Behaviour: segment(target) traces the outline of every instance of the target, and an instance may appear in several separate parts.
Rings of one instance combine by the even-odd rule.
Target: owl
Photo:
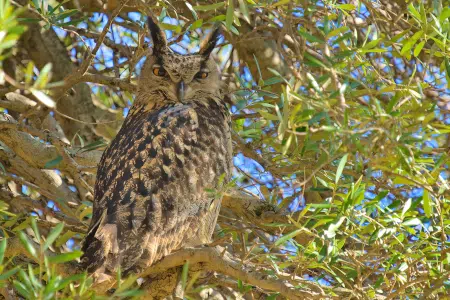
[[[218,188],[230,178],[232,165],[231,119],[226,104],[223,85],[218,66],[210,55],[220,35],[218,27],[202,42],[198,53],[187,55],[177,54],[169,48],[165,35],[152,18],[147,18],[153,44],[153,53],[148,57],[142,69],[134,102],[121,128],[104,153],[99,164],[95,187],[92,220],[82,248],[83,254],[80,265],[89,272],[111,273],[120,268],[123,272],[136,271],[151,265],[166,255],[180,248],[196,246],[210,242],[220,209],[221,199],[209,190]]]

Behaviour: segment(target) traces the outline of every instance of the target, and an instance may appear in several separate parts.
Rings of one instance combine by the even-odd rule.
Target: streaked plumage
[[[230,117],[224,99],[218,67],[210,56],[218,37],[218,32],[214,31],[202,46],[198,55],[182,55],[174,53],[167,46],[164,34],[149,16],[149,26],[154,44],[152,56],[148,57],[141,74],[138,92],[135,101],[118,134],[103,154],[98,170],[95,191],[92,221],[82,249],[84,253],[82,264],[90,272],[113,272],[119,265],[123,272],[148,266],[174,250],[210,242],[220,208],[220,200],[207,193],[205,189],[217,189],[223,175],[226,183],[231,176],[232,160]]]

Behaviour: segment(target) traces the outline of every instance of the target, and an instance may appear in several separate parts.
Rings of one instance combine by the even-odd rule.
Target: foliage
[[[202,36],[217,22],[223,24],[224,38],[217,51],[217,58],[233,98],[232,112],[234,133],[235,163],[234,180],[225,195],[236,202],[255,198],[260,205],[257,210],[239,214],[235,205],[224,204],[219,222],[221,228],[218,237],[231,239],[228,249],[247,267],[253,267],[268,278],[284,280],[299,290],[308,290],[329,296],[371,299],[384,296],[389,299],[438,298],[448,294],[450,287],[449,225],[450,69],[449,52],[450,10],[448,1],[276,1],[190,1],[180,6],[166,1],[149,2],[149,7],[124,6],[103,40],[101,36],[109,16],[97,12],[95,5],[79,8],[70,1],[35,1],[16,9],[9,1],[0,0],[0,60],[15,61],[14,75],[4,70],[7,80],[0,88],[0,106],[24,125],[14,128],[0,125],[0,174],[0,229],[4,238],[0,243],[0,285],[27,299],[93,298],[92,279],[83,273],[64,278],[61,266],[75,262],[80,255],[79,248],[92,212],[93,168],[89,164],[104,148],[104,140],[110,140],[133,101],[133,94],[149,39],[144,27],[146,9],[150,9],[157,15],[175,50],[183,53],[194,52]],[[80,75],[71,64],[66,74],[47,56],[35,61],[29,48],[16,45],[24,27],[17,22],[20,12],[22,23],[56,32],[65,47],[65,53],[79,68],[94,55],[88,69]],[[201,290],[226,286],[247,298],[263,295],[268,299],[280,298],[280,291],[256,289],[239,278],[207,283],[189,273],[191,265],[187,262],[183,268],[183,283],[187,297],[195,298]],[[77,111],[63,110],[71,98],[63,98],[64,94],[73,94],[76,85],[88,87],[97,108]],[[112,297],[139,296],[134,277],[121,283]],[[22,110],[6,93],[18,90],[36,104]],[[9,244],[17,236],[26,250],[21,253]],[[34,146],[35,153],[24,152],[23,145]],[[31,141],[16,133],[34,135]],[[110,1],[108,8],[113,12],[116,1]]]
[[[18,25],[17,17],[20,12],[20,10],[14,8],[9,1],[1,1],[0,4],[0,62],[9,54],[8,51],[16,44],[18,39],[24,30],[24,26]]]

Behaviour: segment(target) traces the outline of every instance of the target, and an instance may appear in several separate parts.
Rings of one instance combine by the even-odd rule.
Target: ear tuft
[[[160,28],[155,21],[155,17],[153,15],[149,15],[148,18],[148,23],[149,31],[150,31],[153,43],[153,54],[157,56],[163,52],[167,47],[167,43],[166,38],[164,33]]]
[[[210,34],[207,37],[201,44],[199,54],[205,57],[209,57],[211,53],[215,47],[217,43],[221,33],[221,30],[220,23],[217,23],[214,27]]]

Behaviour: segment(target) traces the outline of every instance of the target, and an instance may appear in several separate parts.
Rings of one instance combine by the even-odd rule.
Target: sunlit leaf
[[[423,206],[425,214],[427,217],[431,217],[432,213],[432,201],[428,190],[426,189],[424,189],[423,194]]]
[[[4,238],[0,241],[0,266],[3,262],[3,261],[7,245],[7,240],[8,239]]]
[[[55,256],[51,256],[49,257],[49,261],[52,263],[63,263],[74,260],[80,257],[81,257],[82,253],[81,251],[77,250],[74,251],[61,254]]]
[[[348,154],[345,154],[341,159],[338,166],[336,173],[335,179],[335,183],[337,184],[341,176],[345,166],[346,162],[347,162]]]
[[[226,15],[226,26],[228,30],[231,30],[231,27],[233,23],[234,19],[234,0],[228,0],[228,3]]]
[[[316,36],[312,35],[307,32],[300,30],[297,32],[307,40],[311,42],[314,42],[322,44],[326,42],[322,39]]]
[[[291,232],[288,234],[284,235],[278,239],[274,242],[274,246],[278,246],[283,244],[289,240],[293,238],[302,232],[304,230],[301,228],[296,230],[295,230]]]
[[[32,93],[41,103],[50,108],[54,108],[56,104],[53,100],[44,93],[38,90],[32,89],[31,90]]]
[[[64,223],[58,223],[51,231],[47,237],[47,238],[43,246],[44,251],[45,250],[48,249],[49,246],[53,244],[54,241],[58,238],[64,227]]]
[[[32,243],[28,238],[25,233],[24,234],[21,230],[18,234],[19,236],[19,238],[25,248],[29,254],[35,257],[37,257],[37,252]]]

